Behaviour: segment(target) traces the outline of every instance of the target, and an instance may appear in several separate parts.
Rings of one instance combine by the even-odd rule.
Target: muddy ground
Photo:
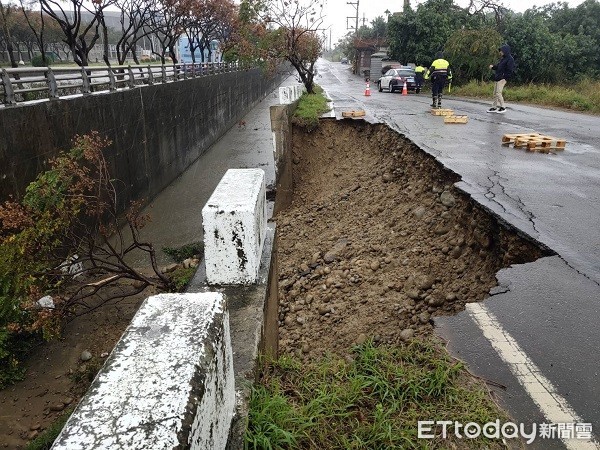
[[[284,353],[295,353],[305,359],[317,358],[329,352],[349,357],[351,346],[370,338],[377,342],[392,344],[420,335],[431,335],[433,328],[432,317],[442,314],[453,314],[463,309],[466,302],[482,301],[496,284],[495,273],[501,268],[538,259],[543,253],[535,244],[500,226],[499,222],[452,186],[459,179],[422,151],[386,126],[349,120],[344,122],[323,121],[317,130],[309,133],[296,127],[293,134],[294,198],[292,205],[277,215],[280,301],[280,350]]]
[[[66,326],[61,339],[42,344],[31,354],[26,364],[26,375],[24,380],[0,392],[0,448],[20,449],[25,448],[27,442],[35,438],[61,416],[75,406],[81,397],[130,322],[142,301],[153,292],[151,287],[142,293],[115,303],[110,303],[88,314],[76,318]],[[91,354],[91,359],[84,361],[80,358],[85,350]]]

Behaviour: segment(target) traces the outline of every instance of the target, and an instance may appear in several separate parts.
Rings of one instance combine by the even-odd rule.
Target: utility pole
[[[356,10],[356,15],[353,17],[347,17],[347,20],[353,18],[355,19],[355,41],[357,41],[359,36],[358,32],[359,12],[359,0],[356,0],[356,2],[347,2],[347,4],[352,5]],[[353,73],[355,73],[359,70],[359,66],[360,56],[357,51],[356,54],[356,60],[355,58],[354,64]]]
[[[356,2],[347,2],[347,4],[351,5],[355,8],[356,12],[356,16],[348,16],[347,19],[355,19],[355,37],[358,37],[358,33],[359,13],[359,0],[356,0]],[[349,27],[347,26],[347,28],[351,28]]]

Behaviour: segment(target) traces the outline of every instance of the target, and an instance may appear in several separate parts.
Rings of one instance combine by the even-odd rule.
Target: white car
[[[378,81],[378,89],[381,93],[385,88],[391,93],[397,90],[402,91],[405,81],[407,85],[407,90],[411,91],[416,91],[415,71],[411,68],[401,68],[397,69],[389,69]]]

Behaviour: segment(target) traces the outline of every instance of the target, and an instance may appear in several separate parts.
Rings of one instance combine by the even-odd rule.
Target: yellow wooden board
[[[527,134],[507,134],[502,136],[502,144],[507,145],[513,144],[513,148],[523,148],[533,152],[538,151],[544,153],[548,153],[552,150],[564,150],[566,145],[566,140],[537,133],[529,133]]]
[[[343,117],[361,117],[366,115],[364,114],[366,114],[364,110],[352,110],[350,111],[343,111],[342,114]]]
[[[464,124],[468,123],[468,116],[464,115],[466,116],[445,116],[444,119],[444,123],[453,124]]]
[[[452,109],[431,109],[431,114],[435,116],[450,116],[454,113]]]
[[[521,138],[533,138],[542,136],[541,134],[537,133],[520,133],[518,134],[507,134],[503,135],[502,139],[502,143],[506,144],[513,143],[518,139]]]

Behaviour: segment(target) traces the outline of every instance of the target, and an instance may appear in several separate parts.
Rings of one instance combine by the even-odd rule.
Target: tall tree
[[[245,0],[242,4],[240,10],[246,32],[239,34],[243,39],[237,43],[238,48],[247,53],[249,49],[255,60],[265,59],[270,62],[275,63],[282,60],[288,61],[294,68],[309,93],[313,93],[316,61],[322,53],[324,38],[322,26],[323,22],[323,4],[317,0],[267,0],[263,2],[259,0]],[[259,37],[255,47],[248,43],[248,39]],[[248,30],[253,30],[260,35],[253,34]]]
[[[506,41],[510,45],[518,67],[516,74],[520,81],[529,82],[552,82],[557,81],[557,64],[559,64],[557,50],[561,40],[560,36],[550,32],[543,12],[531,8],[522,14],[517,14],[507,17],[505,36]]]
[[[370,37],[376,39],[383,38],[387,38],[387,22],[385,18],[381,16],[377,17],[371,21],[371,26]]]
[[[119,36],[116,45],[117,59],[119,65],[123,65],[130,53],[135,61],[139,65],[136,49],[137,43],[149,33],[148,27],[153,9],[153,4],[148,0],[116,0],[116,4],[119,8],[120,12],[120,25]]]
[[[67,4],[71,9],[65,9],[63,3],[59,0],[40,0],[42,11],[55,21],[56,21],[64,33],[63,40],[69,47],[71,51],[75,62],[81,66],[87,66],[89,63],[89,54],[92,49],[100,38],[101,34],[105,37],[104,42],[106,42],[107,35],[106,24],[104,20],[104,12],[109,6],[113,5],[115,0],[93,0],[91,5],[85,0],[69,0]],[[92,18],[89,22],[83,19],[82,12],[89,12]],[[106,47],[105,49],[105,61],[107,62]]]
[[[228,38],[234,23],[234,18],[237,11],[236,5],[230,0],[193,0],[191,4],[192,18],[191,23],[194,25],[195,37],[198,47],[201,51],[202,59],[204,62],[204,54],[207,53],[209,61],[212,59],[212,48],[211,43],[216,40],[224,43]]]
[[[16,7],[8,3],[4,3],[0,0],[0,30],[2,33],[2,37],[4,41],[11,65],[14,68],[18,67],[18,64],[14,54],[14,45],[12,33],[13,21],[15,15]]]
[[[150,15],[149,24],[151,31],[160,44],[158,49],[154,44],[154,40],[151,38],[152,52],[161,59],[162,64],[166,63],[167,54],[173,63],[177,63],[177,55],[175,50],[179,37],[182,35],[187,24],[186,20],[189,16],[190,6],[190,0],[159,0]]]
[[[467,81],[473,79],[485,80],[483,79],[490,74],[489,68],[489,64],[496,62],[498,55],[498,49],[502,42],[502,38],[496,30],[487,28],[479,29],[460,29],[454,32],[448,40],[445,47],[447,60],[452,61],[452,68],[455,79]]]
[[[415,11],[408,9],[402,13],[394,15],[390,18],[388,36],[389,34],[391,56],[404,63],[413,62],[428,64],[434,57],[436,52],[444,50],[445,43],[455,30],[459,29],[468,22],[468,15],[467,11],[454,4],[453,0],[428,0],[424,3],[419,5]]]

